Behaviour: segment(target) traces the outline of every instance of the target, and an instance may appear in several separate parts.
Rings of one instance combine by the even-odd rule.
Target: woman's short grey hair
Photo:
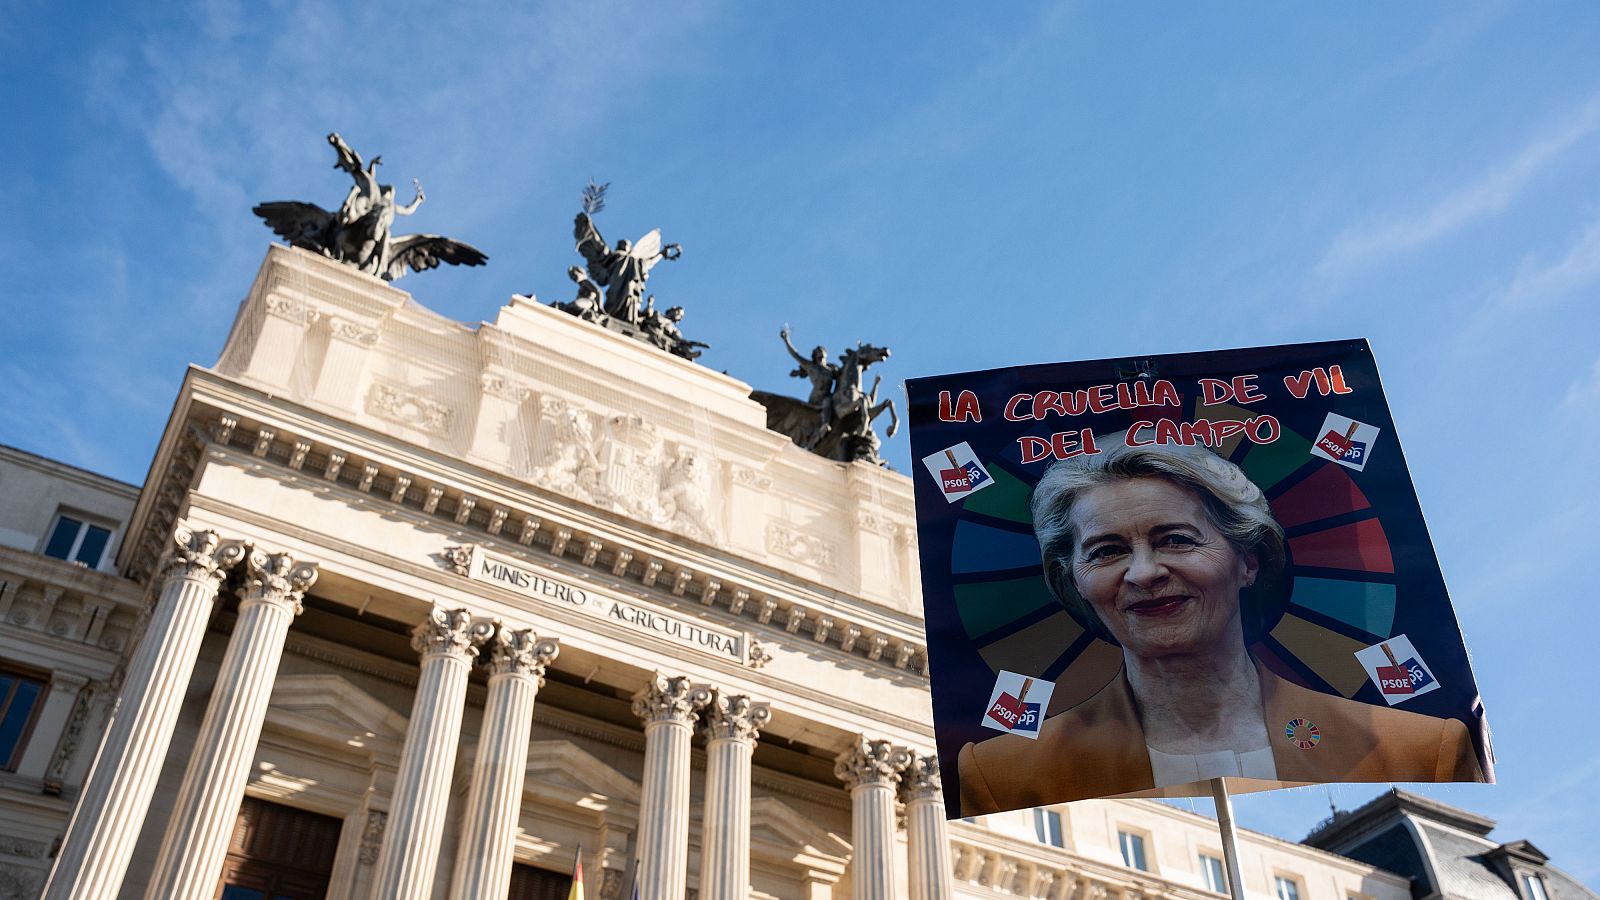
[[[1246,646],[1272,629],[1282,615],[1287,598],[1285,537],[1260,489],[1235,465],[1200,445],[1157,444],[1129,447],[1121,434],[1101,438],[1102,452],[1053,462],[1032,491],[1030,508],[1048,587],[1073,618],[1103,640],[1118,643],[1073,583],[1071,563],[1076,554],[1078,535],[1072,531],[1072,507],[1077,498],[1088,488],[1139,478],[1160,478],[1189,490],[1199,498],[1210,521],[1238,552],[1255,554],[1259,567],[1254,584],[1241,591],[1241,618]]]

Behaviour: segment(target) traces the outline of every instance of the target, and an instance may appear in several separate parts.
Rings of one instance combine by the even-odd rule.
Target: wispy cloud
[[[1420,210],[1392,212],[1349,227],[1338,234],[1315,268],[1316,276],[1337,279],[1401,253],[1414,250],[1446,236],[1479,219],[1495,214],[1507,208],[1530,183],[1572,148],[1600,128],[1600,95],[1594,96],[1564,117],[1557,125],[1527,143],[1513,155]]]
[[[1566,413],[1581,413],[1587,415],[1600,414],[1600,358],[1596,358],[1586,376],[1570,383],[1562,402],[1562,411]]]
[[[1516,310],[1526,310],[1547,306],[1600,279],[1600,219],[1588,225],[1558,261],[1545,265],[1524,266],[1518,273],[1499,301],[1499,305]]]

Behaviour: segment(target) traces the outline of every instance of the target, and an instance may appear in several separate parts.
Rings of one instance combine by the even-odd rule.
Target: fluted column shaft
[[[540,640],[532,630],[510,631],[499,625],[489,645],[491,664],[487,699],[450,893],[451,900],[502,900],[507,894],[512,869],[514,845],[526,772],[533,707],[546,668],[559,652],[554,641]]]
[[[834,772],[849,788],[852,801],[852,880],[854,900],[894,900],[893,846],[895,829],[895,801],[899,772],[910,763],[910,753],[885,741],[868,739],[863,736],[839,758]]]
[[[216,887],[281,658],[284,639],[294,617],[301,611],[301,598],[317,577],[316,564],[298,564],[287,555],[253,550],[246,556],[245,581],[237,619],[171,815],[156,868],[146,892],[146,900],[209,900]]]
[[[937,756],[915,754],[901,777],[906,806],[908,838],[909,900],[953,900],[952,863],[948,838],[942,784]]]
[[[420,675],[389,812],[386,831],[377,866],[374,898],[381,900],[426,900],[431,896],[448,804],[449,788],[457,750],[470,661],[494,629],[489,622],[474,622],[466,610],[435,609],[428,620],[416,628],[411,642],[421,655]]]
[[[641,789],[637,876],[640,900],[684,900],[687,875],[688,812],[690,788],[690,744],[695,714],[713,699],[708,687],[691,683],[687,677],[667,677],[657,672],[651,684],[634,697],[633,711],[645,721],[645,762]]]
[[[176,547],[166,565],[160,593],[128,666],[115,708],[95,764],[81,794],[43,897],[49,900],[110,900],[118,893],[151,800],[221,581],[230,567],[246,553],[242,543],[221,541],[213,531],[193,531],[180,523],[174,534]]]
[[[745,695],[726,696],[719,692],[710,706],[704,732],[707,739],[707,768],[699,894],[700,900],[747,900],[749,893],[750,796],[751,758],[760,728],[770,721],[771,713],[767,704],[755,702]]]

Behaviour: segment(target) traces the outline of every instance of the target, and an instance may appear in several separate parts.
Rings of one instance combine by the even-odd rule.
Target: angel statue
[[[375,173],[382,157],[366,162],[334,132],[327,137],[338,156],[334,166],[351,176],[353,184],[336,214],[331,213],[314,204],[295,201],[279,201],[260,204],[252,210],[291,245],[317,252],[392,282],[411,271],[425,271],[446,263],[469,266],[484,265],[488,256],[468,244],[437,235],[419,234],[395,237],[390,234],[395,217],[412,215],[426,199],[419,180],[413,179],[416,195],[411,203],[399,206],[393,185],[379,184]]]
[[[590,212],[582,211],[575,217],[574,228],[576,248],[586,261],[588,277],[596,285],[605,288],[602,310],[608,316],[633,325],[641,324],[641,305],[646,281],[652,268],[662,259],[675,260],[681,256],[681,246],[673,243],[662,245],[660,229],[654,229],[634,243],[619,239],[614,249],[608,247],[593,223]]]

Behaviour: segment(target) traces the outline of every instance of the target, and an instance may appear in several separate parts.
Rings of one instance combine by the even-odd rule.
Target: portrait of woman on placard
[[[961,814],[971,815],[1089,797],[1134,794],[1176,796],[1208,793],[1211,778],[1246,779],[1234,791],[1333,781],[1483,781],[1471,738],[1462,722],[1358,702],[1293,684],[1261,665],[1246,649],[1275,626],[1289,598],[1284,534],[1261,491],[1238,467],[1201,446],[1159,445],[1132,447],[1108,437],[1099,452],[1053,463],[1034,488],[1030,506],[1047,585],[1069,614],[1094,635],[1122,649],[1122,669],[1090,698],[1043,721],[1037,741],[1013,734],[965,745],[959,755]]]

